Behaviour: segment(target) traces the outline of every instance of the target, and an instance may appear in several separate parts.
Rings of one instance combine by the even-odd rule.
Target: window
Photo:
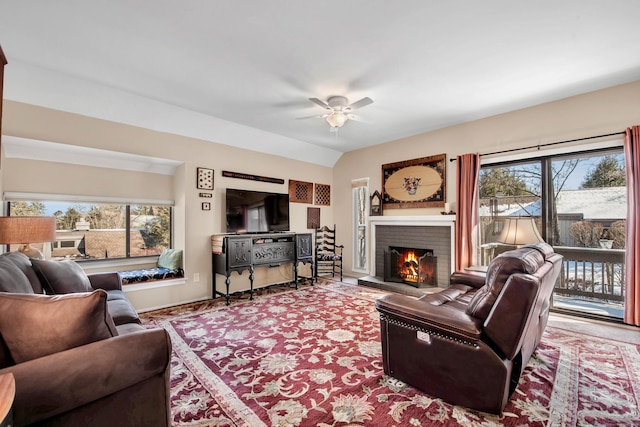
[[[482,265],[486,265],[501,252],[515,248],[515,246],[506,242],[500,242],[501,235],[509,217],[533,217],[538,229],[542,230],[541,217],[542,168],[540,161],[524,162],[482,167],[480,172],[479,191],[480,202],[479,207],[480,252],[479,257]]]
[[[606,149],[542,157],[514,162],[485,165],[481,168],[479,190],[479,221],[480,239],[479,258],[483,265],[488,265],[492,258],[519,245],[502,241],[502,230],[513,217],[530,217],[544,240],[554,246],[554,250],[564,256],[562,273],[554,289],[553,307],[595,317],[622,318],[624,297],[624,260],[626,209],[626,191],[624,155],[621,148]]]
[[[368,248],[367,229],[369,202],[368,179],[366,180],[356,180],[352,182],[353,218],[353,227],[354,231],[353,236],[353,270],[360,272],[367,272],[368,268],[367,257]]]
[[[57,230],[57,240],[43,245],[43,252],[52,259],[97,260],[103,259],[139,257],[159,254],[166,248],[171,247],[172,207],[163,205],[105,204],[88,203],[33,201],[11,201],[8,207],[9,215],[20,216],[56,216]]]

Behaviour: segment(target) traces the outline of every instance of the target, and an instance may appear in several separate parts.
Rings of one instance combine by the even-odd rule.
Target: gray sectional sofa
[[[13,409],[14,425],[115,426],[170,426],[170,376],[171,342],[165,329],[146,329],[124,293],[118,272],[86,275],[80,266],[72,261],[52,261],[32,260],[17,251],[0,255],[0,375],[11,373],[15,376],[16,394]]]

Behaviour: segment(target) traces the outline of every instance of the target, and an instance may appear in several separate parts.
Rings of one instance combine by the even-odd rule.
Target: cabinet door
[[[297,258],[300,259],[305,258],[312,257],[313,253],[313,248],[312,237],[311,233],[307,233],[303,234],[296,234],[296,242]]]
[[[245,237],[240,238],[228,238],[228,248],[227,257],[229,268],[244,266],[249,266],[251,263],[251,238]]]

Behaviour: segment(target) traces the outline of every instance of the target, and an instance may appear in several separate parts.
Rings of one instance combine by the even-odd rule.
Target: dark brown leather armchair
[[[451,403],[486,412],[500,414],[517,385],[522,372],[540,341],[547,323],[552,292],[561,268],[562,256],[553,252],[551,245],[539,243],[504,253],[492,260],[486,273],[460,271],[452,274],[449,287],[441,292],[416,298],[396,294],[384,296],[376,301],[376,307],[380,314],[384,372],[431,395]]]

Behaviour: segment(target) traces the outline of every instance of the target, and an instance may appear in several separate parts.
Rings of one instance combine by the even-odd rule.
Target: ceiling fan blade
[[[373,103],[372,99],[368,97],[365,97],[345,107],[351,109],[349,110],[354,110],[369,105]]]
[[[328,104],[321,100],[317,98],[309,98],[310,101],[322,107],[322,108],[331,109],[331,108]]]
[[[296,120],[306,119],[317,118],[325,118],[329,115],[327,114],[323,114],[325,115],[317,115],[301,117],[296,118]]]

